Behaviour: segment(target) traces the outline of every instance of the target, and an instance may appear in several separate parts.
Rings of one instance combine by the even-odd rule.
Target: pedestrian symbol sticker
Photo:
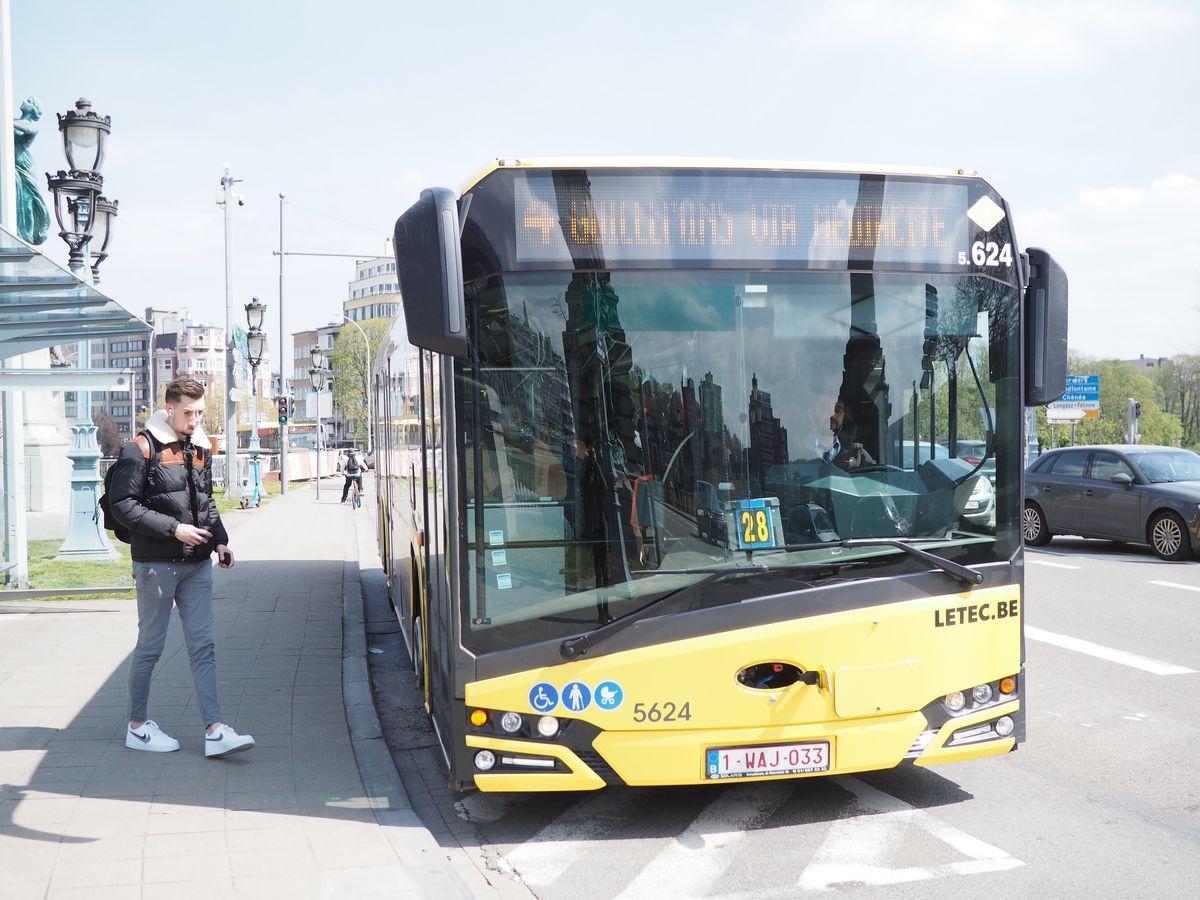
[[[611,681],[604,681],[597,686],[595,694],[595,702],[600,709],[609,711],[617,709],[621,705],[623,698],[623,690],[619,684]]]
[[[530,706],[538,713],[548,713],[558,705],[559,697],[557,690],[550,684],[543,682],[534,685],[531,689],[529,695]]]
[[[586,685],[578,681],[567,683],[563,690],[563,703],[570,710],[574,712],[580,712],[591,704],[591,691]]]

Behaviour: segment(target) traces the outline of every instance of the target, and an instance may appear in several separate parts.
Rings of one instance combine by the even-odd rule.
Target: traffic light
[[[287,398],[282,396],[278,398],[278,405],[277,409],[278,413],[278,418],[280,425],[284,425],[288,423],[289,403]]]

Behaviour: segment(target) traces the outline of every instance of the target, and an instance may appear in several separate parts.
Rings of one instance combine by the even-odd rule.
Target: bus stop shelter
[[[25,515],[27,488],[24,469],[24,396],[29,391],[129,390],[130,371],[22,365],[22,357],[40,350],[149,329],[144,321],[31,246],[0,225],[0,389],[3,435],[0,470],[0,528],[3,534],[3,560],[0,564],[9,580],[23,581],[27,568]],[[91,404],[80,404],[87,416]]]

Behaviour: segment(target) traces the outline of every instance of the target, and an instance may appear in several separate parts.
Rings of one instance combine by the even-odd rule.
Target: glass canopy
[[[149,328],[141,319],[7,231],[0,226],[0,360],[35,350]]]

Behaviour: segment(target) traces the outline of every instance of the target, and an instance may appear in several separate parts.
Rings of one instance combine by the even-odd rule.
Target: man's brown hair
[[[186,397],[193,400],[202,399],[205,395],[205,388],[194,379],[186,376],[181,376],[172,380],[165,389],[165,403],[175,403]]]

